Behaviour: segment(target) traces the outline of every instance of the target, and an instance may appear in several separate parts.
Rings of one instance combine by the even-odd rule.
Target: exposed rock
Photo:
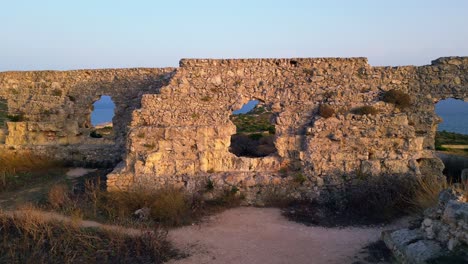
[[[465,202],[461,202],[462,195],[451,189],[448,189],[441,192],[439,196],[439,202],[437,206],[425,211],[425,219],[422,221],[420,229],[405,229],[394,231],[386,231],[382,233],[383,240],[401,262],[406,263],[427,263],[428,260],[437,258],[448,259],[456,258],[467,262],[468,255],[456,253],[465,251],[468,245],[468,204]],[[435,262],[438,263],[450,263],[448,262]]]
[[[443,164],[434,154],[434,135],[439,118],[434,112],[434,102],[447,98],[468,99],[468,57],[439,58],[430,65],[418,67],[371,67],[365,58],[263,59],[243,59],[237,60],[183,59],[178,69],[141,69],[21,72],[0,72],[0,99],[7,102],[8,113],[15,117],[0,130],[1,151],[26,149],[73,163],[91,165],[114,165],[123,158],[123,164],[109,175],[107,183],[110,189],[157,188],[167,184],[182,186],[193,192],[204,185],[208,176],[218,183],[217,188],[224,190],[235,186],[249,197],[255,197],[258,190],[269,185],[285,187],[293,183],[291,196],[316,197],[324,188],[343,185],[364,174],[441,175]],[[236,128],[229,118],[233,110],[254,98],[273,108],[276,154],[260,158],[238,157],[229,152],[232,135],[236,133]],[[110,95],[117,106],[114,120],[115,140],[90,138],[91,127],[89,118],[93,102],[103,95]],[[382,93],[394,89],[399,90],[411,96],[412,103],[406,110],[382,101]],[[328,119],[318,115],[318,106],[325,103],[334,109],[334,115]],[[285,167],[292,171],[286,176],[279,171]],[[355,112],[363,107],[373,111]]]

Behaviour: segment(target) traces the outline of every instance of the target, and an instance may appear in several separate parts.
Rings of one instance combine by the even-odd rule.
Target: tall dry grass
[[[82,228],[76,225],[51,220],[46,218],[31,208],[12,215],[0,212],[0,237],[2,241],[0,245],[0,263],[130,263],[162,263],[177,254],[166,240],[166,232],[156,230],[139,235],[132,235],[120,232],[111,232],[94,228]]]
[[[28,151],[21,151],[13,152],[13,151],[0,153],[0,191],[10,190],[27,185],[28,184],[56,176],[56,174],[63,171],[62,166],[59,162],[51,160],[46,157],[36,155]]]
[[[461,196],[461,201],[468,202],[468,182],[454,183],[448,182],[444,179],[439,179],[435,177],[426,177],[417,177],[415,190],[413,196],[408,199],[409,209],[410,212],[422,213],[425,209],[436,206],[439,201],[439,194],[445,189],[449,188],[453,190]]]
[[[167,186],[161,189],[154,190],[148,189],[143,189],[131,191],[107,192],[99,180],[89,180],[85,182],[85,189],[83,193],[77,195],[70,192],[64,192],[63,186],[54,186],[50,191],[48,196],[51,209],[58,210],[69,215],[78,211],[82,213],[83,217],[94,219],[108,223],[114,223],[137,227],[142,226],[146,226],[155,224],[170,227],[180,226],[190,224],[197,221],[204,216],[210,214],[239,205],[241,198],[234,193],[227,191],[221,196],[211,201],[204,201],[201,195],[188,193],[182,188],[178,188],[171,186]],[[142,218],[134,213],[140,209],[144,209],[146,215]]]

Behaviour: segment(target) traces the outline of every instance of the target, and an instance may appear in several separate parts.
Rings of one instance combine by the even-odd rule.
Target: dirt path
[[[169,239],[176,247],[190,254],[188,258],[170,261],[171,264],[200,263],[219,263],[232,264],[247,263],[251,264],[260,263],[278,264],[283,263],[293,263],[297,264],[306,263],[352,263],[357,260],[354,258],[364,246],[379,239],[381,231],[393,226],[362,228],[333,228],[311,227],[289,221],[283,217],[278,209],[264,208],[241,207],[224,212],[199,225],[180,228],[169,232]]]

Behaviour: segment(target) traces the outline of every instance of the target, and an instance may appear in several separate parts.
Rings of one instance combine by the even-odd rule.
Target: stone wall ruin
[[[67,158],[73,162],[90,161],[114,163],[123,157],[123,160],[108,177],[108,188],[126,190],[136,187],[158,187],[168,184],[176,184],[192,190],[203,188],[208,180],[221,189],[235,188],[254,196],[262,186],[284,186],[301,178],[293,192],[315,195],[323,188],[350,182],[355,176],[385,174],[440,175],[443,167],[440,161],[434,154],[434,137],[439,119],[434,112],[434,103],[447,98],[468,100],[468,57],[450,57],[437,59],[427,66],[383,67],[371,67],[364,58],[268,59],[241,59],[235,60],[183,59],[178,69],[144,69],[94,70],[59,72],[0,72],[0,98],[8,101],[8,112],[25,118],[20,122],[8,122],[3,134],[4,150],[28,148],[49,153],[52,148],[57,158]],[[228,116],[250,100],[258,100],[272,109],[275,117],[275,145],[278,153],[262,158],[238,157],[229,152],[230,139],[236,129]],[[90,106],[102,94],[110,95],[116,104],[116,141],[98,144],[87,136]],[[398,89],[411,97],[411,104],[404,108],[382,101],[383,93]],[[335,112],[329,117],[320,116],[319,105],[326,105]]]

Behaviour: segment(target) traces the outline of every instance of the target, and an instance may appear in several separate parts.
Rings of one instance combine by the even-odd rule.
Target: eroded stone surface
[[[296,196],[305,191],[312,197],[320,194],[320,190],[332,188],[351,182],[356,176],[386,174],[441,175],[443,165],[434,154],[434,137],[439,117],[434,114],[434,103],[446,98],[468,99],[468,57],[451,57],[434,60],[431,65],[418,67],[371,67],[365,58],[268,59],[212,60],[181,60],[179,69],[90,70],[63,72],[0,72],[0,99],[7,99],[9,114],[24,114],[25,122],[7,122],[8,127],[3,130],[4,148],[28,148],[75,161],[114,162],[123,156],[124,162],[107,178],[110,189],[128,189],[136,186],[154,188],[167,184],[173,184],[191,189],[204,188],[208,180],[214,183],[215,188],[227,189],[235,188],[254,196],[264,186],[285,186],[291,183],[300,182],[292,187],[291,193]],[[229,116],[252,98],[258,100],[273,109],[277,154],[262,158],[237,157],[229,152],[230,140],[236,129]],[[89,138],[91,104],[103,94],[110,95],[116,104],[114,123],[116,130],[116,142],[110,142]],[[411,107],[403,109],[382,101],[382,94],[394,88],[410,95],[412,102]],[[319,104],[328,104],[337,113],[329,118],[318,116]],[[372,106],[378,113],[365,115],[356,114],[356,109],[363,106]]]

